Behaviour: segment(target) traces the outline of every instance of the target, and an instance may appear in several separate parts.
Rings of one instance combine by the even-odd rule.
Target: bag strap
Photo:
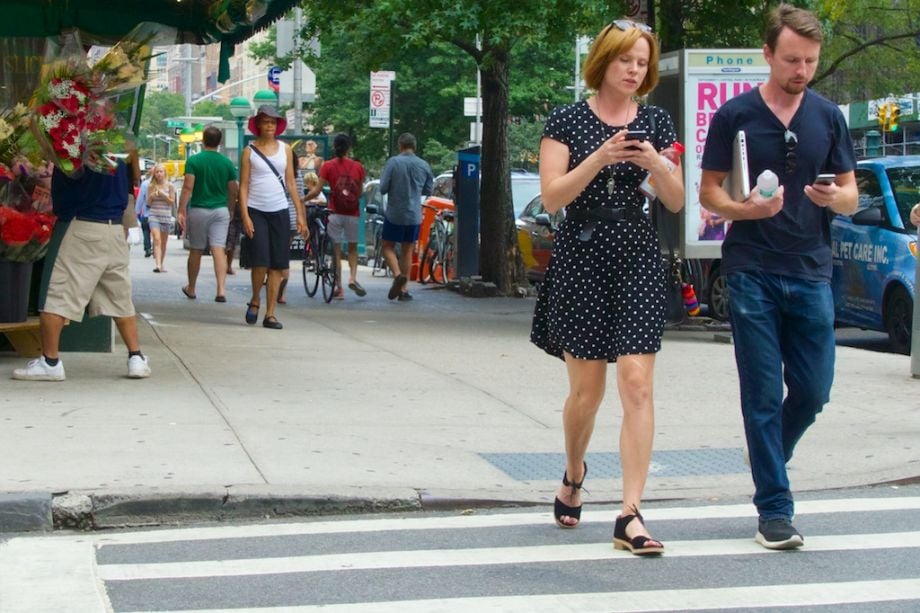
[[[275,167],[267,157],[253,144],[249,144],[250,149],[258,155],[268,166],[275,175],[279,181],[286,194],[287,190],[284,181],[281,175]],[[283,146],[280,142],[278,146]]]

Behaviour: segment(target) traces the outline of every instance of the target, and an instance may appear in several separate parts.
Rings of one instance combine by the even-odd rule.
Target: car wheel
[[[893,351],[903,354],[909,354],[911,345],[913,306],[913,302],[907,290],[902,286],[892,288],[885,303],[883,318],[885,329],[888,335]]]
[[[708,297],[708,313],[711,318],[721,321],[728,321],[728,290],[725,278],[721,273],[720,268],[716,267],[711,270],[710,275]]]

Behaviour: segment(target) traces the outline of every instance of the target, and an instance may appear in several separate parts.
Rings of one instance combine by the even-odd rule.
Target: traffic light
[[[180,142],[178,145],[178,155],[180,159],[184,159],[186,155],[186,144]]]
[[[894,132],[898,131],[899,127],[900,117],[900,109],[898,103],[891,103],[890,108],[888,126],[889,131]]]
[[[888,110],[888,103],[883,103],[878,105],[877,112],[878,122],[883,131],[887,131],[889,123]]]

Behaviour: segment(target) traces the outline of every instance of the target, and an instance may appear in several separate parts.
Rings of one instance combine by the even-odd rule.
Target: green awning
[[[176,28],[177,34],[173,40],[156,42],[160,44],[202,44],[221,43],[221,62],[218,79],[223,82],[229,78],[229,59],[233,54],[235,45],[267,27],[298,4],[298,0],[3,0],[3,18],[0,22],[0,37],[43,37],[56,35],[69,29],[79,29],[84,41],[92,43],[110,43],[125,35],[141,22],[153,22]]]

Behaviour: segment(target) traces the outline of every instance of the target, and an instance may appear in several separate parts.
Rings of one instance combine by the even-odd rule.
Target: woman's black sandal
[[[626,528],[636,518],[644,527],[645,523],[637,508],[632,508],[633,513],[628,515],[622,515],[616,518],[613,542],[614,549],[619,550],[626,550],[635,555],[659,555],[664,553],[664,547],[661,542],[649,537],[643,535],[639,535],[631,538],[627,537]]]
[[[573,507],[565,504],[556,496],[554,504],[554,516],[557,526],[564,529],[571,529],[579,526],[582,506]],[[581,482],[568,481],[567,472],[564,472],[564,476],[562,482],[564,486],[571,487],[573,495],[578,490],[583,489],[583,485],[587,472],[587,464],[584,462],[584,473]],[[574,524],[567,524],[562,521],[563,516],[572,518],[579,520]]]

